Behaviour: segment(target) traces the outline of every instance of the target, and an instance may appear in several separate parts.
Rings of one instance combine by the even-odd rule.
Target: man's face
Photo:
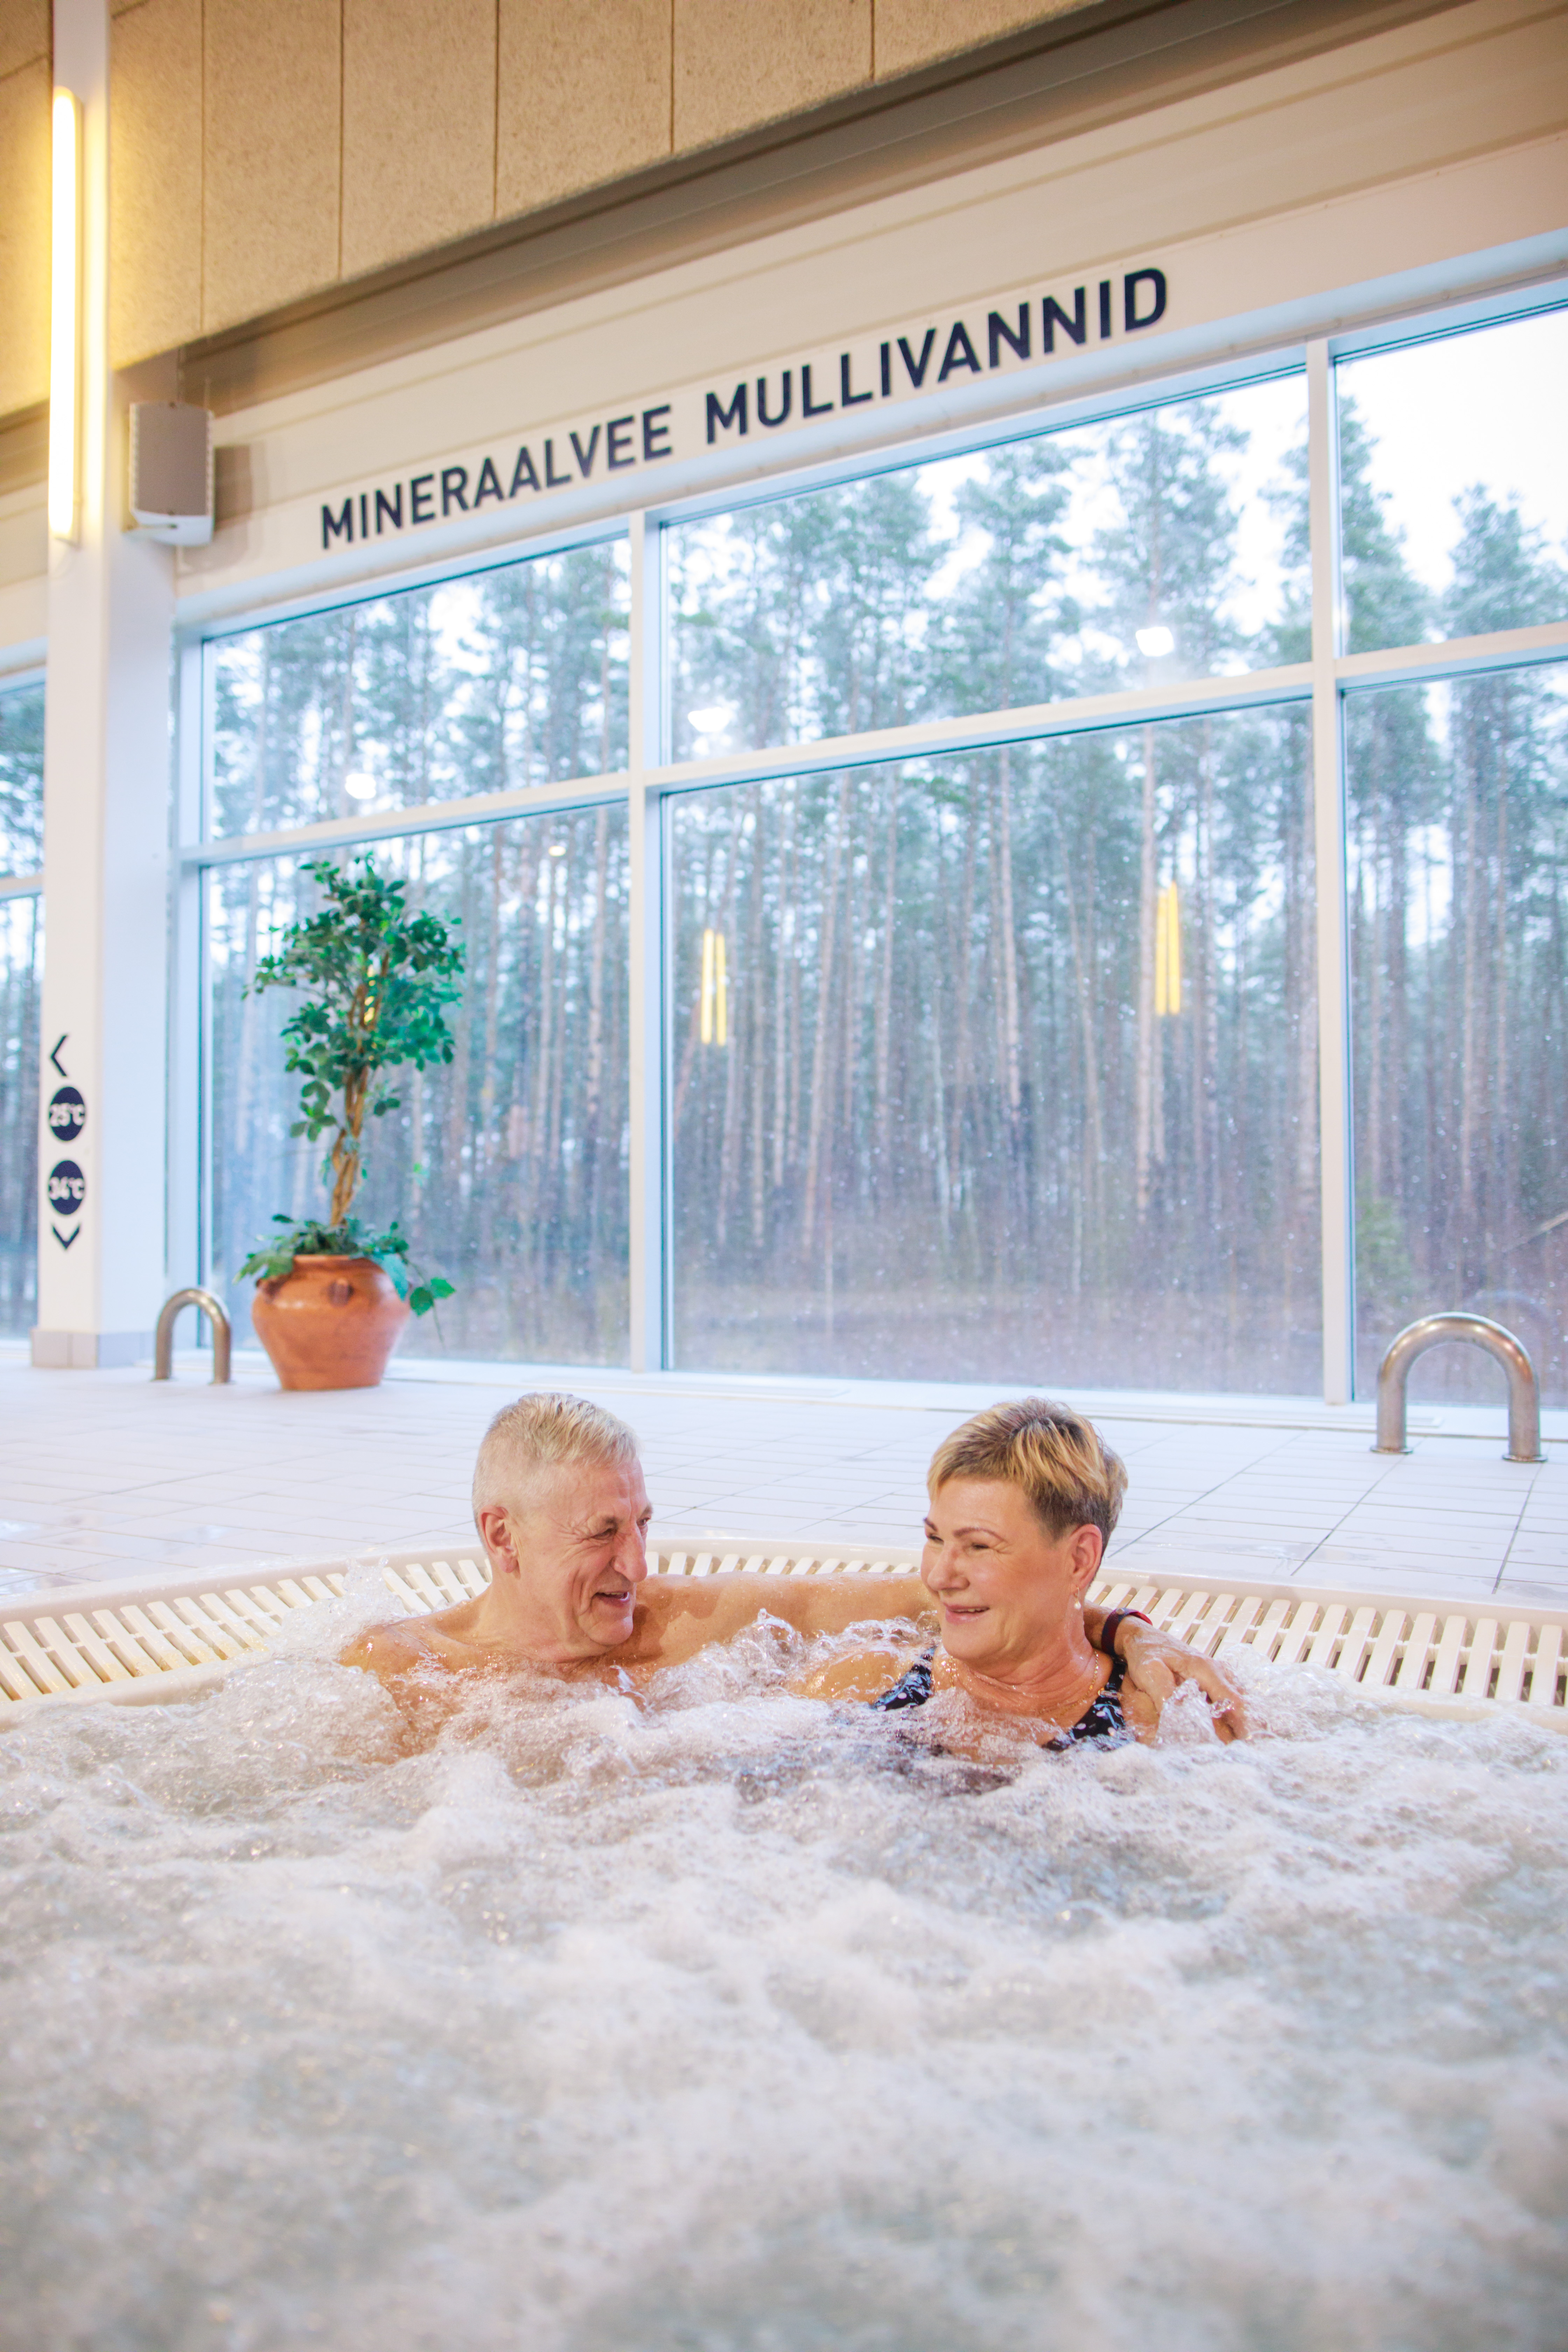
[[[637,1590],[647,1576],[646,1535],[651,1514],[640,1465],[636,1462],[558,1466],[540,1475],[519,1508],[481,1512],[479,1527],[498,1572],[518,1577],[519,1639],[528,1654],[542,1663],[565,1663],[611,1653],[631,1638]]]

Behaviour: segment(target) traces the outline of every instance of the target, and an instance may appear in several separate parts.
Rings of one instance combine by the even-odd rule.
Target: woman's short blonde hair
[[[1125,1467],[1087,1419],[1066,1405],[1043,1398],[1030,1397],[988,1408],[954,1431],[934,1453],[928,1475],[928,1489],[933,1496],[942,1486],[956,1477],[995,1479],[1021,1487],[1046,1528],[1055,1537],[1084,1524],[1097,1527],[1107,1542],[1116,1525],[1128,1482]]]

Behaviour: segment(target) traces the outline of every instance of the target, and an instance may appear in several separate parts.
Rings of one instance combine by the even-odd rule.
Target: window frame
[[[1342,649],[1336,364],[1568,305],[1559,260],[1542,278],[1304,337],[1275,337],[1239,353],[1222,324],[1205,332],[1213,355],[1157,374],[1139,368],[1055,402],[909,434],[885,446],[790,463],[734,481],[730,452],[712,452],[705,483],[664,500],[648,499],[572,528],[520,534],[502,547],[395,568],[331,592],[258,600],[244,612],[186,625],[177,635],[177,778],[173,817],[169,1159],[169,1269],[180,1279],[200,1279],[209,1234],[204,908],[208,867],[312,850],[344,850],[390,838],[611,802],[628,805],[631,963],[629,999],[631,1369],[637,1373],[672,1370],[671,1149],[667,1113],[672,980],[664,919],[669,806],[685,792],[1283,702],[1310,703],[1312,714],[1320,1095],[1319,1110],[1324,1404],[1345,1405],[1354,1396],[1353,1162],[1345,831],[1344,699],[1361,689],[1568,659],[1568,622],[1349,656]],[[1310,660],[1284,667],[1217,677],[683,761],[670,759],[667,536],[681,524],[891,472],[1298,373],[1306,376],[1312,633]],[[212,648],[233,635],[623,537],[628,541],[628,762],[625,771],[220,840],[205,832],[212,763]],[[42,874],[0,890],[42,887]]]

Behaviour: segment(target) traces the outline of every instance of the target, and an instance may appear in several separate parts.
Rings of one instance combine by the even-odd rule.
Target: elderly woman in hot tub
[[[602,1407],[572,1396],[531,1394],[497,1414],[480,1445],[473,1483],[474,1517],[492,1573],[478,1598],[430,1615],[374,1626],[349,1645],[342,1661],[374,1672],[413,1712],[438,1697],[453,1675],[531,1667],[632,1690],[713,1642],[729,1641],[766,1613],[810,1639],[909,1621],[907,1646],[873,1639],[836,1659],[804,1685],[811,1695],[898,1710],[959,1688],[985,1714],[1015,1717],[1046,1739],[1068,1741],[1151,1729],[1177,1680],[1194,1679],[1212,1702],[1222,1738],[1245,1733],[1239,1694],[1222,1669],[1130,1612],[1105,1612],[1084,1601],[1119,1510],[1126,1474],[1087,1422],[1066,1408],[1035,1400],[993,1408],[948,1438],[934,1461],[922,1574],[792,1579],[742,1572],[699,1579],[648,1576],[645,1542],[651,1514],[633,1433]],[[916,1633],[935,1604],[941,1644]]]
[[[937,1615],[941,1637],[914,1643],[870,1642],[819,1668],[796,1685],[807,1696],[861,1701],[888,1713],[920,1707],[946,1693],[957,1693],[983,1716],[1012,1719],[1042,1744],[1059,1748],[1151,1736],[1158,1722],[1162,1695],[1128,1679],[1128,1660],[1115,1646],[1126,1612],[1100,1619],[1092,1643],[1086,1626],[1085,1595],[1096,1578],[1126,1489],[1126,1469],[1087,1421],[1066,1406],[1029,1398],[983,1412],[947,1438],[931,1463],[921,1582]],[[1227,1691],[1217,1721],[1223,1737],[1241,1728],[1236,1697]]]

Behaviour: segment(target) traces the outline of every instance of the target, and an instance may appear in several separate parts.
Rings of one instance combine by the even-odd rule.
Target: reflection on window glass
[[[45,688],[41,683],[0,693],[0,874],[24,874],[37,871],[42,864]]]
[[[1468,1307],[1512,1328],[1531,1349],[1548,1402],[1568,1402],[1568,670],[1511,671],[1357,696],[1347,705],[1357,1229],[1357,1382],[1370,1394],[1382,1351],[1402,1325],[1426,1312]],[[1415,1368],[1411,1392],[1501,1402],[1501,1374],[1471,1349],[1435,1350]]]
[[[423,1266],[457,1283],[458,1296],[405,1331],[404,1353],[587,1362],[625,1361],[627,1347],[626,1192],[626,823],[624,808],[599,807],[377,845],[377,867],[408,878],[408,904],[459,919],[467,957],[464,995],[451,1014],[458,1049],[453,1064],[405,1074],[397,1088],[403,1108],[370,1124],[358,1213],[379,1223],[400,1220]],[[312,884],[290,859],[215,867],[208,876],[210,1268],[241,1329],[248,1328],[249,1282],[229,1290],[236,1269],[275,1213],[324,1214],[320,1148],[289,1139],[300,1081],[286,1075],[279,1032],[295,999],[280,989],[247,997],[247,982],[286,924],[315,905]]]
[[[1295,375],[673,526],[668,531],[674,757],[684,759],[1247,668],[1306,657],[1305,390]]]
[[[1568,448],[1563,430],[1563,385],[1568,378],[1568,308],[1342,362],[1337,370],[1347,650],[1352,652],[1537,625],[1568,617]]]
[[[41,898],[29,897],[0,901],[0,1335],[25,1338],[36,1321],[37,1157],[40,991],[43,963],[43,913]]]
[[[1309,718],[1290,707],[685,796],[673,808],[675,1022],[671,1055],[678,1362],[718,1369],[1210,1390],[1310,1391],[1321,1378],[1314,963]]]
[[[675,758],[838,735],[973,710],[995,710],[1302,658],[1305,629],[1305,386],[1299,375],[872,478],[673,527],[668,536]]]
[[[626,767],[628,580],[625,541],[582,548],[226,637],[213,645],[212,832],[230,835],[617,771]]]

